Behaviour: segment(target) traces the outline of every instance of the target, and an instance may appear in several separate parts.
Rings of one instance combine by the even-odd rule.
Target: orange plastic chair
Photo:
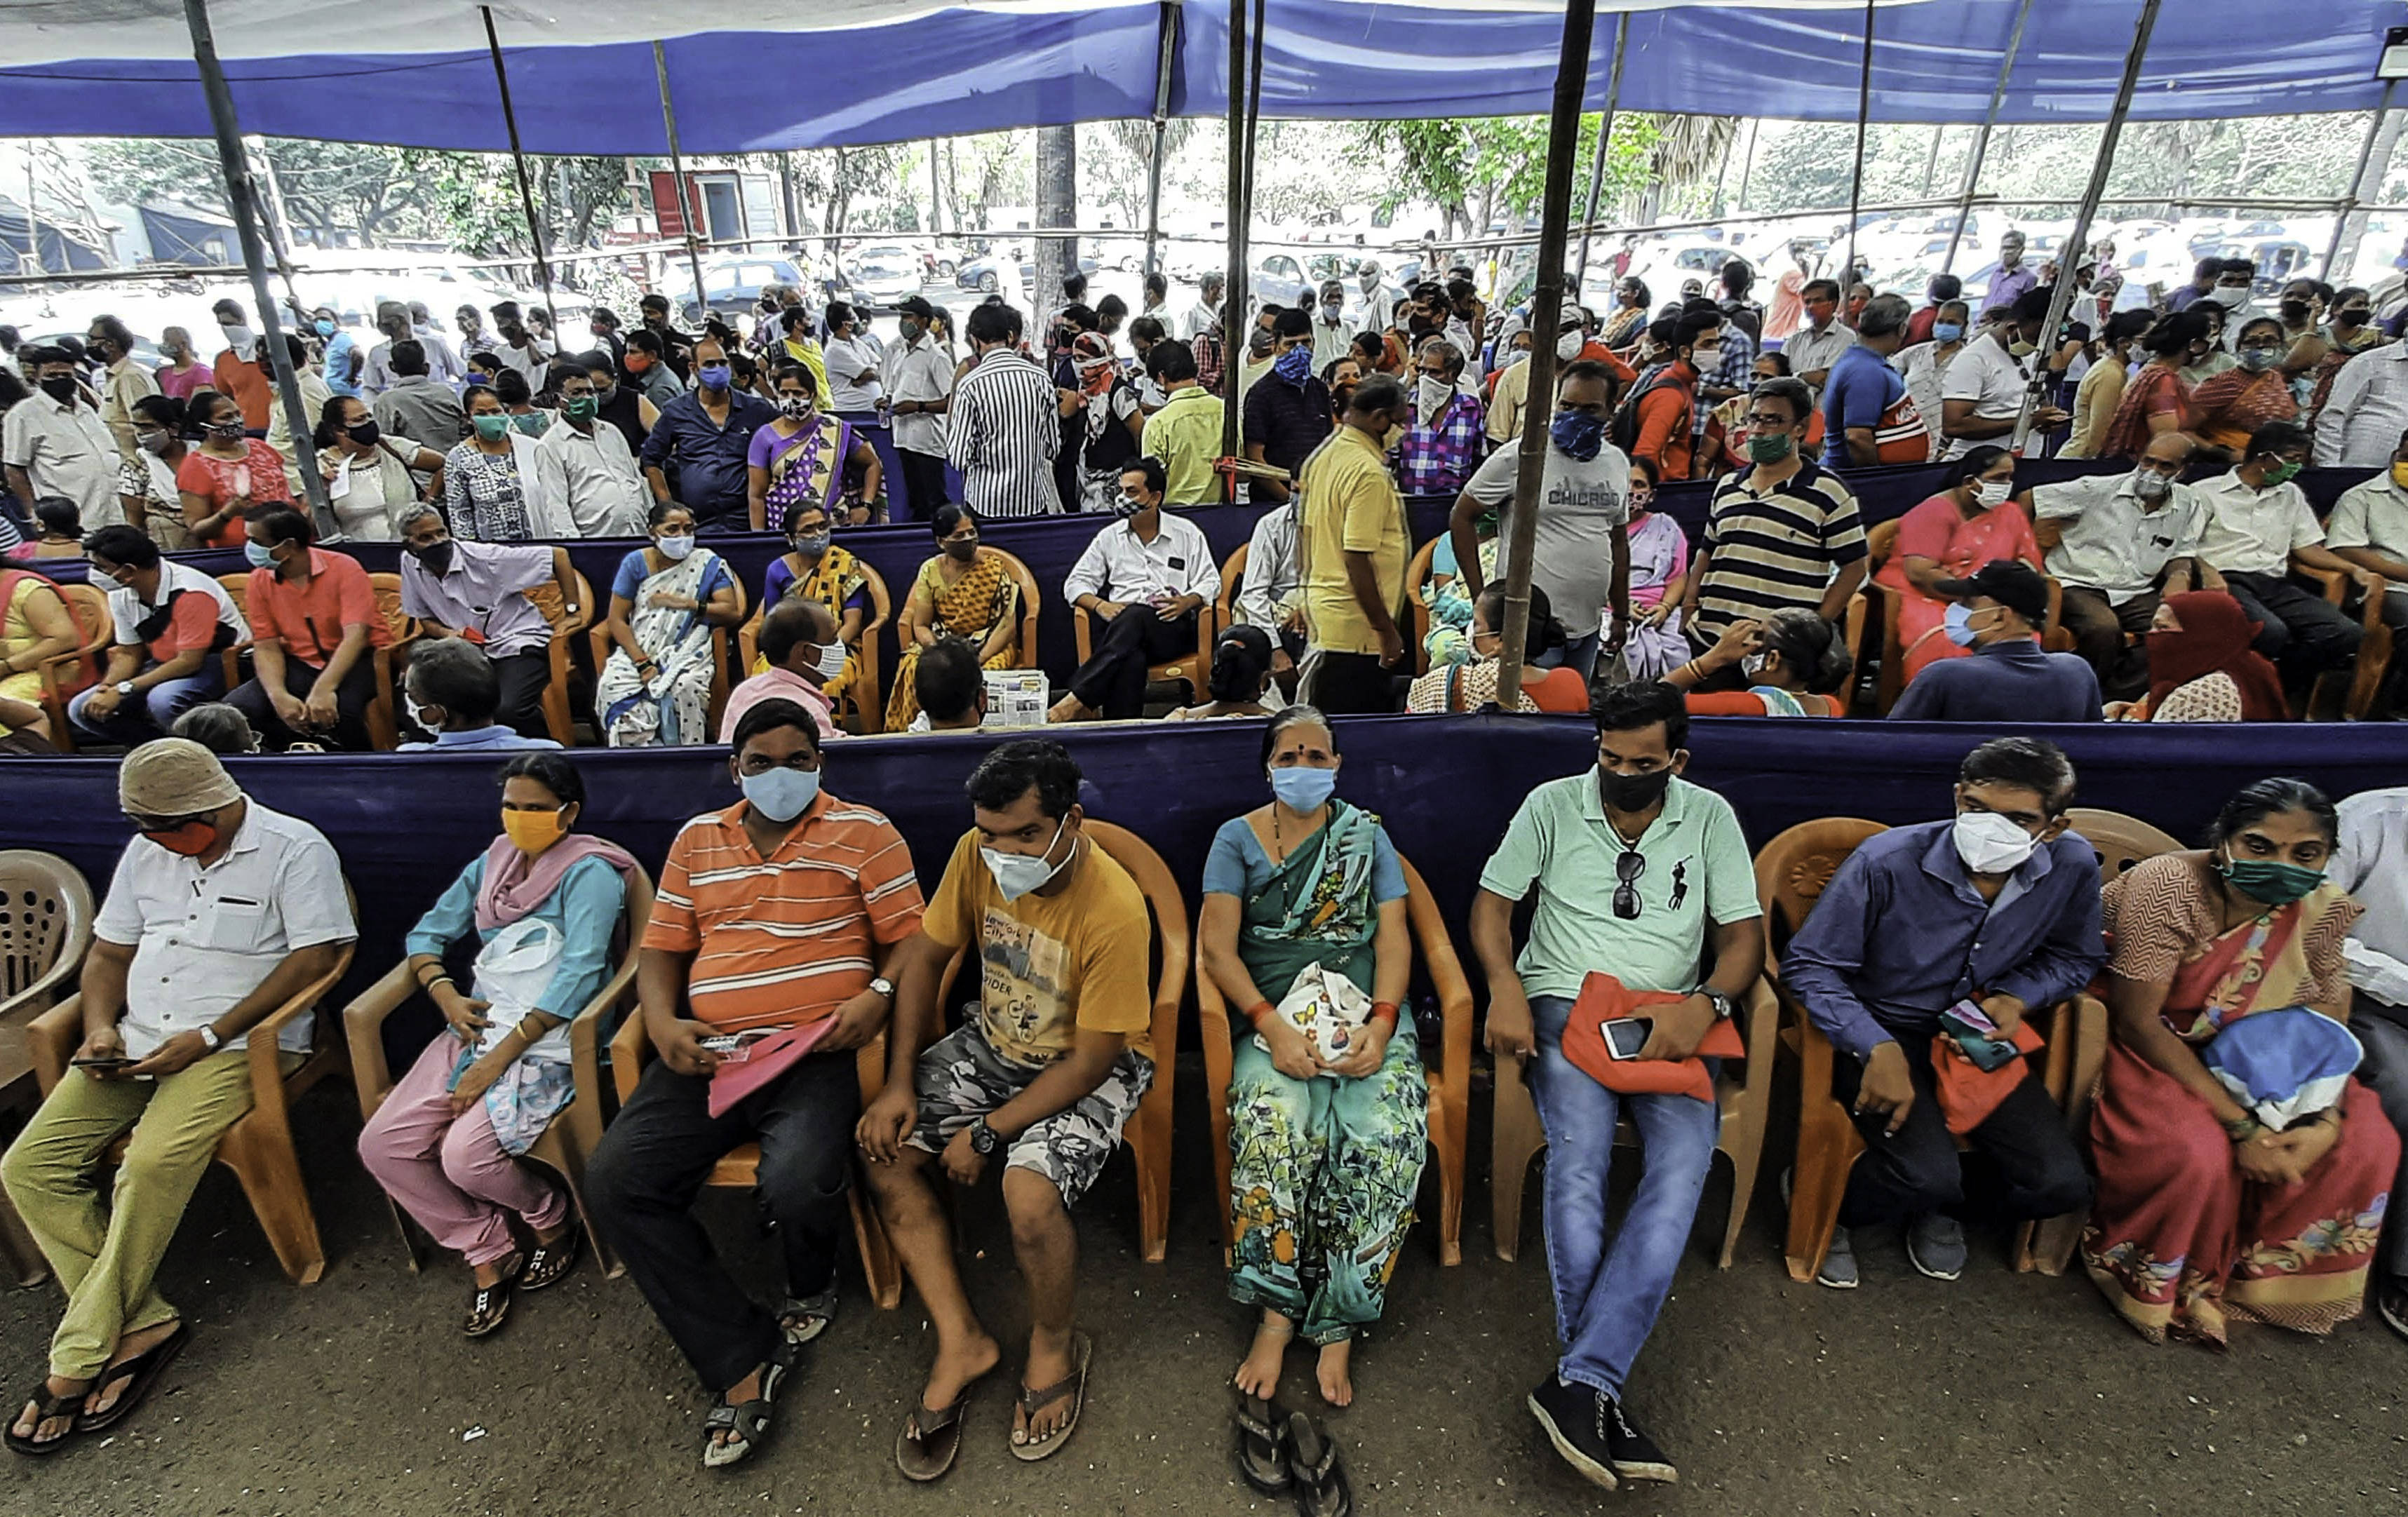
[[[1440,1036],[1433,1040],[1423,1028],[1422,1051],[1427,1069],[1427,1120],[1430,1146],[1438,1155],[1440,1205],[1439,1223],[1440,1263],[1444,1267],[1461,1263],[1460,1233],[1468,1142],[1468,1109],[1474,1003],[1457,955],[1435,901],[1418,871],[1399,855],[1408,885],[1407,910],[1413,944],[1438,1000]],[[1195,972],[1207,1084],[1206,1095],[1212,1121],[1214,1166],[1221,1200],[1220,1221],[1226,1265],[1234,1242],[1230,1201],[1232,1162],[1227,1093],[1232,1068],[1231,1029],[1226,997],[1205,969],[1201,956],[1200,918]]]
[[[1021,669],[1039,669],[1038,631],[1041,601],[1038,582],[1025,562],[1004,550],[982,545],[981,554],[990,554],[1001,561],[1017,587],[1021,623],[1014,648],[1014,660],[1010,667]]]
[[[624,1266],[593,1224],[583,1197],[583,1168],[601,1138],[603,1091],[599,1056],[605,1022],[634,1013],[638,948],[653,904],[654,889],[649,875],[638,865],[629,878],[618,937],[624,946],[618,968],[571,1023],[569,1031],[574,1095],[525,1155],[559,1174],[569,1189],[599,1266],[609,1278],[624,1273]],[[382,1027],[393,1012],[421,993],[406,954],[394,967],[354,999],[342,1015],[363,1122],[374,1116],[394,1085],[382,1040]],[[421,1267],[420,1234],[407,1212],[387,1197],[413,1273]]]
[[[1191,700],[1200,697],[1206,689],[1213,640],[1217,634],[1215,607],[1208,604],[1197,611],[1197,651],[1148,667],[1148,681],[1183,680],[1189,687]],[[1075,641],[1079,662],[1082,665],[1092,656],[1092,617],[1085,608],[1073,606],[1072,610]]]
[[[1249,558],[1251,544],[1240,545],[1222,565],[1220,570],[1220,592],[1212,608],[1216,637],[1219,631],[1237,625],[1240,619],[1236,608],[1239,595],[1242,593],[1242,580]]]
[[[49,657],[38,667],[43,688],[39,703],[48,716],[52,741],[61,752],[76,752],[72,727],[66,719],[66,702],[95,680],[114,638],[114,624],[104,592],[89,584],[52,582],[49,586],[58,593],[83,636],[78,649]]]
[[[858,735],[875,735],[884,732],[884,702],[877,697],[882,694],[878,634],[893,618],[893,607],[885,581],[874,567],[860,562],[871,605],[856,642],[849,646],[855,676],[837,708],[838,720]],[[737,670],[739,678],[750,678],[757,657],[760,630],[768,607],[758,606],[738,629]],[[868,703],[865,705],[863,692],[870,694]]]
[[[1431,629],[1431,611],[1425,594],[1425,588],[1431,575],[1435,551],[1441,537],[1432,537],[1417,551],[1408,568],[1406,585],[1413,618],[1412,652],[1415,660],[1416,675],[1427,672],[1428,661],[1426,644]]]
[[[2360,617],[2362,638],[2346,691],[2338,697],[2341,716],[2353,721],[2365,719],[2379,691],[2394,651],[2393,631],[2380,618],[2384,603],[2382,595],[2361,595]],[[2347,577],[2336,571],[2299,567],[2292,574],[2315,584],[2328,603],[2344,608],[2356,588]],[[2344,675],[2337,669],[2319,676],[2309,695],[2309,713],[2331,708],[2336,698],[2329,687],[2342,682]]]
[[[408,647],[419,636],[417,623],[401,611],[401,577],[396,573],[371,573],[368,578],[379,607],[394,639],[389,647],[375,650],[375,693],[364,716],[375,747],[387,751],[396,748],[399,741],[394,682],[399,669],[406,666]]]
[[[572,580],[579,611],[573,618],[567,615],[555,581],[548,580],[525,592],[527,597],[545,617],[553,631],[548,648],[550,677],[541,703],[550,737],[565,748],[575,745],[574,724],[569,697],[571,652],[578,636],[590,628],[597,616],[591,586],[580,572]]]
[[[2066,812],[2071,829],[2091,843],[2100,861],[2103,884],[2120,877],[2137,863],[2164,853],[2183,852],[2185,844],[2150,823],[2120,812],[2100,809],[2074,808]]]

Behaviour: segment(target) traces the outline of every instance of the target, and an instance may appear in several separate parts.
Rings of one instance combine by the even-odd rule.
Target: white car
[[[898,245],[873,245],[857,250],[849,259],[846,277],[857,302],[884,308],[906,297],[919,293],[924,282],[924,263],[916,251]]]

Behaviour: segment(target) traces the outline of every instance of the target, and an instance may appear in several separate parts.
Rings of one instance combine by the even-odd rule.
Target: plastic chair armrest
[[[82,1011],[79,994],[71,995],[26,1024],[27,1043],[41,1094],[46,1096],[67,1073],[68,1061],[82,1039]]]
[[[343,1032],[350,1051],[354,1082],[363,1120],[372,1117],[391,1090],[394,1082],[380,1036],[381,1025],[420,989],[407,956],[356,997],[342,1012]]]

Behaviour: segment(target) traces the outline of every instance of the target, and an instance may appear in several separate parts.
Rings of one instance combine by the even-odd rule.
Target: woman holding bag
[[[1325,1399],[1342,1408],[1354,1399],[1349,1369],[1353,1335],[1380,1319],[1386,1281],[1401,1247],[1426,1152],[1426,1087],[1412,1016],[1404,1004],[1412,961],[1404,869],[1378,818],[1333,795],[1340,762],[1327,717],[1310,706],[1293,706],[1268,723],[1261,755],[1274,800],[1220,827],[1204,871],[1200,937],[1205,971],[1253,1024],[1237,1036],[1229,1091],[1233,1230],[1232,1297],[1263,1310],[1253,1346],[1234,1377],[1241,1395],[1268,1404],[1277,1387],[1286,1342],[1298,1333],[1320,1349],[1318,1385]],[[1294,992],[1301,980],[1322,984],[1308,1008]],[[1311,1040],[1294,1020],[1301,1011],[1316,1031]]]
[[[558,752],[528,752],[512,759],[502,770],[502,835],[470,863],[408,937],[408,967],[446,1018],[448,1032],[433,1039],[365,1126],[358,1145],[363,1162],[390,1195],[443,1246],[464,1255],[476,1287],[462,1330],[474,1338],[501,1326],[514,1292],[554,1284],[574,1264],[579,1238],[567,1194],[520,1161],[574,1094],[566,1026],[605,984],[633,858],[612,843],[571,832],[585,795],[580,773]],[[480,946],[472,984],[465,994],[445,970],[445,951],[473,930]],[[513,1235],[514,1215],[532,1237],[534,1247],[523,1251]]]

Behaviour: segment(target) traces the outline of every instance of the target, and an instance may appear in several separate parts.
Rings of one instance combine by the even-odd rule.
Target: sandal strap
[[[1253,1398],[1240,1396],[1233,1415],[1237,1425],[1246,1433],[1275,1445],[1279,1442],[1279,1428],[1285,1424],[1285,1415],[1274,1401],[1263,1403],[1270,1409],[1268,1420],[1258,1418],[1251,1409]]]
[[[935,1409],[914,1406],[910,1414],[907,1435],[913,1441],[923,1444],[958,1424],[965,1414],[968,1397],[965,1394],[944,1408]]]
[[[707,1414],[702,1426],[706,1433],[723,1430],[734,1430],[737,1425],[735,1406],[723,1400],[714,1404]]]
[[[1019,1403],[1024,1411],[1033,1414],[1058,1401],[1071,1396],[1077,1393],[1082,1378],[1079,1373],[1074,1374],[1047,1387],[1033,1389],[1023,1384],[1018,1391]]]

